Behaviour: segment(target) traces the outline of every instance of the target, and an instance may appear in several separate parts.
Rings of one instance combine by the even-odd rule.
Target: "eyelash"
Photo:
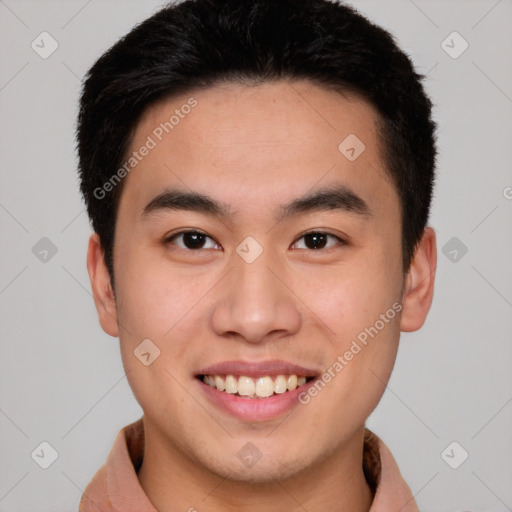
[[[338,236],[333,234],[321,231],[316,230],[312,230],[304,233],[297,238],[293,245],[306,236],[315,234],[319,235],[323,235],[334,238],[338,241],[338,245],[326,249],[322,248],[318,249],[298,249],[301,250],[307,250],[311,252],[328,252],[337,248],[337,247],[347,245],[347,242]],[[164,240],[164,244],[167,245],[171,244],[174,240],[176,238],[182,235],[189,234],[197,234],[202,235],[211,240],[215,240],[211,237],[210,237],[204,233],[196,230],[184,230],[173,234]],[[178,249],[183,250],[187,252],[195,253],[203,251],[205,249],[193,249],[178,247]]]

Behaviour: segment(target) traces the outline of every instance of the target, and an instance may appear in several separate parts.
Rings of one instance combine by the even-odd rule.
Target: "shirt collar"
[[[139,482],[137,472],[142,463],[144,448],[144,436],[143,419],[141,418],[121,429],[118,434],[106,462],[97,472],[83,493],[78,512],[143,512],[158,512],[150,502]],[[374,498],[370,512],[419,512],[411,491],[402,477],[399,469],[391,453],[384,443],[372,432],[366,428],[364,438],[363,469],[367,480],[374,493]]]

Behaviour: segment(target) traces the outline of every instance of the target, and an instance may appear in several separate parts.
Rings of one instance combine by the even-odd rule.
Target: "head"
[[[89,244],[88,267],[101,324],[107,333],[120,338],[123,361],[131,386],[147,420],[173,453],[218,474],[242,480],[264,480],[298,472],[348,446],[380,399],[393,367],[401,331],[414,331],[422,326],[431,304],[436,261],[435,234],[427,225],[433,187],[436,150],[430,102],[409,58],[397,47],[391,35],[347,6],[325,0],[281,0],[277,10],[272,0],[190,0],[163,9],[133,29],[93,65],[84,84],[77,129],[81,187],[95,234]],[[305,367],[319,385],[302,395],[303,403],[289,416],[241,418],[215,405],[200,378],[210,365],[234,360],[256,363],[279,359]],[[256,466],[247,469],[235,456],[250,441],[264,454]],[[150,339],[143,347],[157,357],[147,366],[136,355],[142,341]]]

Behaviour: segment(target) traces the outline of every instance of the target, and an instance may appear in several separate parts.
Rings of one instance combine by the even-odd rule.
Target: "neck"
[[[143,462],[138,472],[138,478],[144,491],[155,508],[160,512],[201,512],[205,510],[209,512],[278,512],[285,510],[292,512],[311,512],[327,510],[339,512],[369,512],[373,495],[367,483],[362,469],[363,439],[364,429],[357,433],[348,445],[337,449],[326,458],[286,479],[261,483],[241,482],[217,475],[167,443],[144,417],[145,437],[145,448]]]

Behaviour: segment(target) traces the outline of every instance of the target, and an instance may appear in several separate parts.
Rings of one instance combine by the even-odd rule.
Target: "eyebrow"
[[[344,185],[339,185],[321,189],[298,198],[278,207],[275,214],[275,220],[280,221],[300,214],[311,213],[319,211],[342,211],[363,216],[371,216],[371,211],[367,203],[351,189]],[[230,206],[211,197],[197,192],[190,192],[177,189],[167,189],[151,200],[145,207],[142,214],[142,218],[148,217],[152,214],[168,210],[181,211],[191,211],[228,220],[232,219],[234,215]]]

